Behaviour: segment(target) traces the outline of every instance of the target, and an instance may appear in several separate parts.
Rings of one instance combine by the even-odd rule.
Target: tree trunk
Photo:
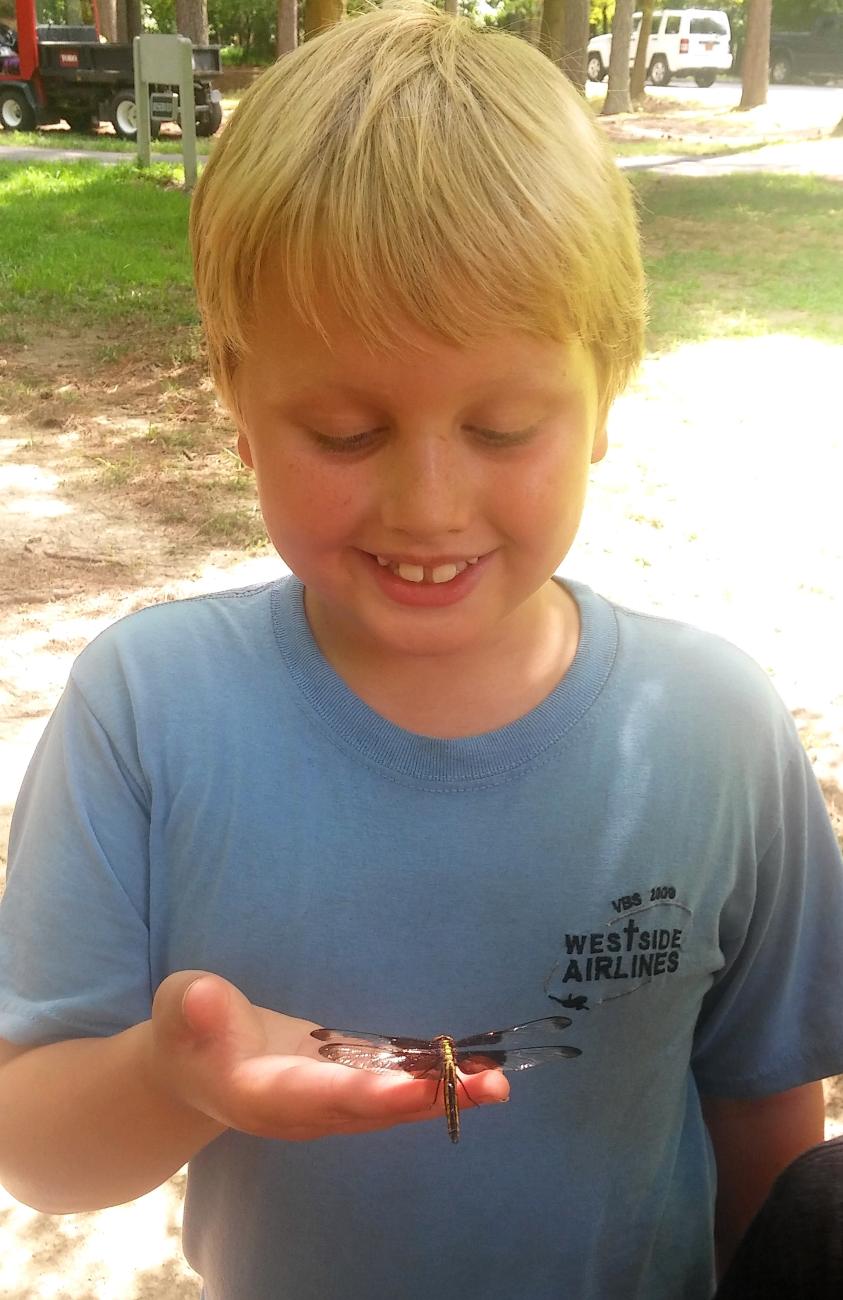
[[[118,28],[120,24],[120,16],[122,11],[125,28],[125,41],[131,43],[135,37],[143,34],[143,26],[141,0],[118,0]]]
[[[602,114],[607,115],[632,111],[630,92],[629,54],[632,26],[633,0],[617,0],[612,26],[612,40],[608,79],[608,88]]]
[[[444,8],[445,12],[454,17],[457,17],[459,12],[459,0],[444,0]]]
[[[565,18],[565,0],[544,0],[542,11],[539,47],[553,63],[559,64],[562,53]]]
[[[642,7],[642,16],[636,50],[635,60],[631,75],[630,95],[633,101],[644,99],[647,68],[647,49],[655,0],[643,0]]]
[[[574,85],[585,94],[587,46],[590,34],[589,25],[589,0],[565,0],[560,66]]]
[[[117,9],[116,0],[99,0],[100,31],[108,42],[114,43],[118,41]]]
[[[742,94],[739,110],[747,110],[766,103],[769,84],[769,71],[771,16],[772,0],[749,0],[746,34],[742,63]]]
[[[193,44],[199,46],[207,46],[209,42],[209,36],[207,6],[207,0],[175,0],[175,7],[176,29],[179,34],[189,37]]]
[[[278,0],[277,7],[277,30],[276,55],[279,59],[282,55],[292,52],[297,46],[298,32],[298,15],[297,0]]]
[[[839,137],[843,136],[843,117],[837,125],[834,130],[831,134],[835,137]]]
[[[543,6],[539,4],[523,21],[521,30],[513,29],[515,33],[535,47],[540,48],[542,15]]]
[[[342,20],[345,12],[344,0],[304,0],[303,21],[304,40],[310,39],[320,31]]]

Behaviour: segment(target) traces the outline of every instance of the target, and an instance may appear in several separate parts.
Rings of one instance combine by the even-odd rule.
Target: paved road
[[[767,119],[792,129],[828,133],[843,117],[843,83],[830,86],[797,85],[769,86],[767,106],[752,111]],[[648,98],[656,103],[661,100],[685,104],[689,107],[709,106],[715,109],[736,108],[740,103],[741,85],[736,77],[725,77],[716,81],[711,88],[699,89],[691,79],[673,80],[667,88],[646,87]],[[588,98],[602,98],[606,93],[606,81],[599,83],[587,83]]]
[[[623,170],[650,170],[665,174],[700,177],[741,173],[750,174],[763,172],[796,175],[813,175],[843,182],[843,138],[812,140],[772,145],[729,155],[704,158],[669,155],[622,158],[617,161]]]
[[[769,146],[725,156],[705,158],[669,154],[619,158],[618,163],[623,170],[648,170],[666,174],[690,176],[708,176],[741,173],[773,172],[785,174],[810,174],[843,181],[843,138],[803,141]],[[135,154],[129,153],[32,148],[1,147],[0,160],[16,162],[92,161],[104,164],[134,161]],[[181,157],[177,154],[154,154],[151,161],[181,164]],[[200,157],[198,161],[201,167],[205,159]]]
[[[817,174],[843,180],[843,141],[823,140],[809,146],[798,143],[776,145],[719,158],[688,158],[669,153],[621,159],[619,166],[629,170],[664,170],[683,175],[712,175],[740,171],[745,172],[772,171],[796,174]],[[754,120],[767,131],[774,132],[778,129],[810,138],[826,135],[843,119],[843,84],[823,87],[804,85],[769,86],[768,104],[753,111]],[[659,100],[688,105],[688,109],[709,106],[716,111],[737,108],[742,89],[737,78],[725,77],[706,89],[698,88],[692,80],[673,81],[667,88],[648,87],[648,97],[657,105]],[[1,144],[0,160],[21,162],[90,160],[106,163],[134,161],[135,153],[32,148]],[[605,95],[606,84],[588,82],[586,90],[590,99]],[[152,154],[153,162],[181,163],[180,154]]]

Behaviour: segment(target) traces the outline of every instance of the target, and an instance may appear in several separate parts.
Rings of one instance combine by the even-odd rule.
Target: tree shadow
[[[115,1210],[64,1216],[50,1216],[20,1210],[12,1205],[0,1209],[1,1293],[17,1300],[43,1300],[47,1279],[52,1300],[164,1300],[198,1300],[202,1288],[199,1278],[188,1270],[180,1250],[180,1210],[186,1178],[182,1172],[168,1182],[161,1206],[152,1207],[164,1257],[152,1266],[140,1251],[147,1242],[151,1208],[138,1202]],[[130,1258],[134,1240],[139,1243],[139,1264],[134,1270]],[[114,1254],[120,1269],[111,1269],[104,1256]],[[115,1282],[115,1271],[123,1281]],[[137,1205],[137,1221],[132,1222]]]

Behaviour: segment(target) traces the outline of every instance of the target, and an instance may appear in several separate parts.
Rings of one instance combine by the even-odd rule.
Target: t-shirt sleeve
[[[720,945],[725,961],[704,1001],[697,1027],[692,1062],[700,1091],[717,1097],[749,1097],[767,1095],[835,1074],[843,1068],[843,862],[815,775],[794,731],[790,758],[777,784],[778,824],[770,844],[762,845],[757,870],[740,879],[721,915]]]
[[[130,725],[118,736],[101,724],[73,675],[30,764],[13,817],[6,891],[0,905],[0,1036],[20,1044],[37,1044],[75,1037],[107,1036],[149,1017],[151,1004],[148,899],[149,843],[149,798],[136,750],[132,753]]]

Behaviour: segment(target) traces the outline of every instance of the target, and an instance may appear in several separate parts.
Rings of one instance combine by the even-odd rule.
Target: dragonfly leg
[[[472,1097],[461,1075],[457,1075],[458,1081],[470,1103],[474,1106],[479,1105]]]

